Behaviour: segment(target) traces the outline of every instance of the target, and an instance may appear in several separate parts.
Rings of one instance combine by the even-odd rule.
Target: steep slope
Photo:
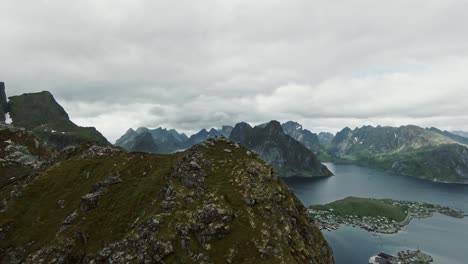
[[[302,143],[303,145],[312,150],[315,148],[320,148],[319,140],[317,134],[313,133],[306,129],[303,129],[302,125],[296,122],[290,121],[287,122],[282,124],[283,131],[288,135],[293,138]]]
[[[94,127],[79,127],[70,120],[68,115],[62,107],[55,100],[51,93],[46,91],[38,93],[32,93],[9,97],[8,107],[14,126],[23,127],[31,131],[39,137],[54,146],[61,148],[71,145],[75,145],[87,142],[90,142],[102,145],[109,145],[107,141]]]
[[[312,176],[331,176],[332,174],[317,158],[314,153],[299,142],[284,133],[280,123],[276,121],[272,121],[264,126],[257,126],[253,128],[245,123],[241,123],[237,124],[231,134],[230,139],[242,144],[256,153],[264,160],[277,169],[282,177],[301,176],[305,177]]]
[[[5,89],[5,84],[2,82],[0,82],[0,123],[4,123],[5,121],[5,114],[7,113],[8,109],[6,94]]]
[[[463,137],[468,138],[468,132],[462,131],[452,131],[452,133]]]
[[[155,142],[153,137],[149,131],[144,131],[140,133],[134,138],[133,143],[131,146],[131,150],[134,152],[159,153],[159,147]]]
[[[443,144],[452,144],[456,142],[444,136],[417,126],[410,125],[398,127],[384,127],[380,126],[374,127],[370,126],[366,126],[352,130],[348,128],[344,129],[337,134],[332,142],[333,146],[331,151],[337,156],[342,157],[347,156],[347,157],[363,155],[382,154],[387,154],[409,150],[429,146],[435,146]]]
[[[233,128],[232,126],[228,126],[224,125],[221,129],[218,129],[218,132],[220,132],[220,134],[226,138],[230,138],[229,137],[232,132]]]
[[[433,181],[453,183],[468,183],[468,148],[458,144],[444,144],[444,145],[424,147],[415,150],[394,154],[379,156],[369,159],[370,163],[390,171],[396,172],[402,174],[414,176]]]
[[[191,146],[202,142],[212,137],[222,136],[228,139],[234,127],[230,126],[223,126],[221,127],[223,128],[219,129],[212,128],[208,131],[205,129],[200,130],[199,132],[191,136],[188,141],[188,145]]]
[[[451,139],[461,144],[468,145],[468,138],[446,131],[443,131],[439,129],[432,127],[430,128],[428,128],[428,130],[439,134]]]
[[[217,130],[213,128],[211,128],[209,132],[205,129],[200,130],[199,132],[191,136],[188,141],[188,144],[191,146],[198,144],[206,140],[211,137],[221,136],[222,134]]]
[[[326,148],[328,148],[331,144],[333,140],[334,136],[334,135],[328,132],[321,132],[318,134],[319,144],[322,146]]]
[[[415,126],[389,127],[379,127],[366,126],[361,128],[357,128],[353,130],[346,128],[339,132],[335,137],[332,142],[331,152],[342,161],[351,162],[385,169],[389,171],[401,173],[426,179],[435,181],[454,182],[459,182],[463,183],[468,182],[468,163],[466,159],[466,147],[453,139],[446,136],[440,130],[426,129]]]
[[[24,130],[13,127],[9,125],[0,124],[0,202],[0,212],[4,209],[5,204],[13,198],[17,196],[19,192],[18,187],[29,182],[37,176],[39,172],[48,167],[53,162],[57,161],[57,152],[38,139],[31,133]]]
[[[130,128],[118,139],[117,139],[114,145],[121,147],[127,150],[130,150],[133,144],[135,138],[138,134],[137,133],[134,129]]]
[[[122,140],[124,140],[126,135],[122,136],[116,143],[117,146],[120,146],[130,151],[141,151],[141,138],[147,136],[141,136],[144,134],[150,134],[152,137],[147,137],[147,141],[151,146],[150,148],[148,144],[148,146],[144,152],[153,153],[167,154],[172,153],[176,151],[181,150],[188,148],[187,141],[188,139],[186,135],[182,133],[180,133],[173,129],[167,129],[160,127],[155,129],[151,129],[144,127],[140,127],[131,135],[130,139],[126,139],[127,145],[120,144]],[[152,138],[153,143],[149,143],[150,138]],[[137,148],[136,145],[140,145]]]
[[[326,160],[330,159],[330,156],[327,151],[320,143],[318,135],[308,130],[303,128],[299,123],[291,121],[282,124],[283,131],[288,135],[301,143],[307,148],[312,151],[320,158]]]
[[[334,262],[331,251],[319,230],[310,223],[304,207],[276,176],[269,165],[249,154],[248,150],[224,139],[211,139],[184,152],[171,155],[156,155],[137,153],[127,153],[108,147],[75,148],[71,157],[51,167],[29,184],[21,187],[20,194],[7,204],[7,210],[0,213],[0,259],[6,263],[212,263],[307,263],[326,264]]]

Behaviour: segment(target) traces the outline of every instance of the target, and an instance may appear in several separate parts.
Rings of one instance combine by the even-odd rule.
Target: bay
[[[351,196],[371,198],[386,198],[433,203],[448,206],[468,212],[468,185],[439,183],[422,180],[413,177],[389,173],[366,167],[350,164],[339,164],[327,163],[325,164],[336,176],[325,178],[289,178],[284,180],[288,186],[305,205],[324,204]],[[390,235],[373,234],[361,229],[343,226],[337,231],[324,231],[324,235],[334,251],[335,257],[338,264],[358,264],[367,263],[370,256],[382,251],[393,254],[401,250],[412,249],[419,249],[432,255],[437,263],[466,264],[466,253],[468,242],[468,218],[458,219],[437,214],[430,218],[414,220],[399,233]]]

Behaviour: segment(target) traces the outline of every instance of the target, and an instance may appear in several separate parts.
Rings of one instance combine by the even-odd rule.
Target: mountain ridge
[[[0,258],[7,263],[121,263],[241,263],[314,263],[321,264],[334,263],[332,252],[320,231],[310,221],[305,208],[276,176],[275,171],[267,164],[249,153],[247,149],[223,138],[212,138],[181,153],[162,155],[125,152],[111,146],[82,145],[65,149],[60,154],[64,158],[45,170],[40,170],[29,180],[8,185],[0,189],[0,198],[6,202],[0,210]],[[0,136],[5,132],[0,128]]]
[[[285,133],[281,125],[278,121],[271,121],[265,125],[256,126],[252,128],[249,124],[242,122],[237,124],[234,128],[231,134],[230,139],[243,145],[255,152],[264,160],[277,169],[282,177],[287,177],[298,176],[302,177],[321,176],[332,176],[332,174],[318,159],[313,152],[297,141]]]
[[[433,181],[461,183],[468,183],[468,162],[466,145],[460,143],[457,136],[451,134],[451,138],[447,136],[449,132],[443,132],[437,129],[427,129],[412,125],[398,127],[366,126],[352,130],[347,127],[336,134],[329,149],[330,153],[335,157],[335,161],[355,163],[378,168],[388,171],[417,177]]]

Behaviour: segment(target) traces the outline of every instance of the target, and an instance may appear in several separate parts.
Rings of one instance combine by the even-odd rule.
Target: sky
[[[142,126],[174,128],[189,134],[203,128],[218,127],[244,121],[255,124],[275,119],[280,121],[295,120],[311,131],[337,132],[347,125],[352,128],[364,125],[407,125],[433,126],[449,130],[468,130],[468,0],[398,0],[386,1],[364,0],[283,0],[206,0],[202,1],[112,0],[1,0],[0,5],[0,80],[5,82],[8,96],[45,90],[51,91],[75,123],[84,126],[94,126],[113,142],[128,129]]]

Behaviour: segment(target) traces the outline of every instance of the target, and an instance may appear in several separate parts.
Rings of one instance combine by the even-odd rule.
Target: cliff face
[[[32,93],[9,97],[8,107],[14,126],[23,127],[31,131],[51,145],[61,148],[71,145],[75,145],[87,142],[90,142],[102,145],[108,145],[107,140],[95,128],[89,127],[80,127],[73,123],[64,109],[56,101],[50,92],[45,91],[38,93]]]
[[[250,153],[246,148],[221,138],[209,140],[184,152],[171,155],[158,155],[122,152],[115,148],[93,146],[68,149],[66,158],[43,172],[28,184],[20,185],[16,196],[12,197],[0,213],[0,259],[6,263],[47,263],[51,261],[58,263],[276,263],[334,263],[331,251],[321,233],[309,220],[304,207],[276,176],[272,168]]]
[[[6,114],[8,110],[7,97],[6,99],[5,84],[2,82],[0,82],[0,123],[3,122],[5,122],[5,114]]]
[[[272,121],[264,126],[259,126],[252,128],[247,123],[241,123],[235,126],[234,130],[232,131],[230,139],[240,143],[244,145],[260,156],[264,160],[277,169],[282,177],[300,176],[304,177],[317,176],[330,176],[333,174],[323,165],[322,165],[314,153],[299,142],[284,133],[283,129],[280,123],[276,121]]]

